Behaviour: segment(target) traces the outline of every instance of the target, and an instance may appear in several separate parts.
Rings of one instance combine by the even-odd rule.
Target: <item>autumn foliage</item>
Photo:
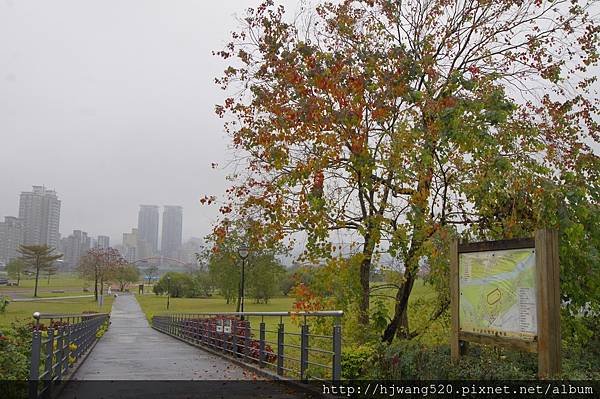
[[[397,334],[410,337],[406,307],[423,258],[430,260],[432,280],[443,287],[447,265],[443,255],[449,238],[458,235],[486,239],[530,235],[535,228],[561,226],[558,209],[568,207],[564,187],[568,184],[584,191],[584,206],[598,206],[598,158],[590,146],[600,140],[597,121],[598,101],[593,92],[594,74],[590,73],[598,61],[598,26],[586,1],[500,0],[496,1],[346,0],[306,9],[293,19],[271,0],[247,11],[242,30],[233,34],[231,43],[217,53],[230,65],[216,82],[231,95],[215,110],[223,119],[244,168],[235,172],[220,211],[226,215],[257,220],[256,235],[265,246],[300,232],[306,233],[305,257],[316,261],[340,256],[331,247],[331,233],[337,230],[358,244],[352,253],[361,255],[356,272],[360,287],[358,321],[364,326],[369,325],[370,273],[381,254],[399,260],[404,267],[396,282],[395,310],[382,337],[388,342]],[[308,287],[297,287],[309,307],[321,306]],[[211,204],[215,197],[204,197],[203,201]],[[440,298],[441,312],[447,302]]]

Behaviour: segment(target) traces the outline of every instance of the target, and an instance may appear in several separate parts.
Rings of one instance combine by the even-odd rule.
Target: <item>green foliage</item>
[[[22,254],[21,259],[29,270],[33,271],[35,274],[35,278],[34,297],[37,297],[38,283],[40,273],[52,268],[55,260],[59,259],[63,256],[62,254],[54,255],[54,248],[44,245],[20,245],[18,251]]]
[[[218,252],[211,254],[208,263],[209,273],[212,280],[222,296],[225,298],[227,303],[229,303],[238,296],[240,283],[240,270],[239,259],[233,250],[229,251],[223,250]]]
[[[369,370],[373,365],[373,361],[376,359],[379,347],[372,344],[366,344],[361,346],[351,347],[347,347],[343,349],[341,362],[342,372],[342,379],[355,380],[368,379],[371,372]]]
[[[246,267],[246,274],[245,279],[247,290],[247,295],[255,299],[257,303],[261,302],[266,303],[273,297],[279,293],[280,285],[280,281],[285,272],[284,266],[277,260],[272,252],[263,251],[261,254],[255,254],[249,258]]]
[[[138,268],[134,265],[130,264],[124,264],[118,266],[114,269],[109,277],[112,280],[116,281],[119,284],[121,292],[128,283],[134,283],[138,281],[140,277],[140,273]]]
[[[0,380],[18,380],[22,381],[27,380],[29,373],[30,356],[32,335],[30,325],[22,324],[17,324],[13,323],[10,329],[0,333]]]
[[[96,333],[96,338],[98,339],[102,337],[104,335],[108,328],[110,324],[109,320],[106,320],[100,327]]]
[[[146,277],[148,280],[148,284],[150,284],[155,277],[158,276],[159,270],[158,266],[156,265],[152,265],[145,269],[144,270],[145,279]]]
[[[186,273],[172,272],[168,272],[154,285],[153,290],[156,295],[169,293],[170,296],[175,298],[188,297],[192,297],[194,294],[194,283],[191,275]]]
[[[210,273],[204,270],[200,270],[193,274],[193,285],[194,297],[207,297],[211,296],[214,286]]]
[[[3,295],[0,295],[0,313],[4,313],[6,310],[6,309],[10,302],[8,297]]]
[[[6,266],[6,270],[10,278],[17,280],[17,285],[19,285],[22,276],[26,269],[27,265],[22,259],[18,258],[9,261],[9,262]]]

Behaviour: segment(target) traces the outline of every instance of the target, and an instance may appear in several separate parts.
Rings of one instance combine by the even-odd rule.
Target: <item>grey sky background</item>
[[[216,207],[202,207],[198,200],[203,194],[221,194],[226,187],[225,172],[211,169],[211,162],[223,163],[231,156],[227,154],[228,139],[223,132],[222,123],[214,113],[214,105],[222,101],[224,94],[213,82],[226,65],[210,52],[221,49],[238,23],[233,15],[243,16],[245,8],[257,6],[259,0],[202,1],[198,0],[157,1],[151,0],[88,1],[76,0],[0,0],[0,217],[18,214],[19,192],[30,190],[32,185],[44,185],[57,191],[62,202],[60,231],[64,237],[77,228],[94,235],[108,234],[114,244],[120,242],[122,233],[136,226],[139,204],[180,205],[184,207],[183,239],[192,236],[202,237],[210,231],[210,223],[216,216]],[[295,9],[296,1],[287,1],[289,12]]]

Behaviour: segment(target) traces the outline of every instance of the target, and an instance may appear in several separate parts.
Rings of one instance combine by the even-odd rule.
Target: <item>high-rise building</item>
[[[72,234],[65,238],[61,238],[61,243],[60,250],[63,254],[63,259],[65,267],[72,270],[78,266],[80,257],[86,254],[86,252],[91,248],[91,241],[86,232],[79,230],[74,230]]]
[[[158,247],[159,217],[159,208],[155,205],[140,205],[140,209],[138,215],[138,238],[146,242],[152,254],[157,253]]]
[[[127,262],[133,262],[137,260],[138,256],[138,244],[139,240],[138,235],[138,229],[132,227],[131,233],[123,233],[122,245],[123,247],[122,255]]]
[[[61,200],[59,200],[55,191],[46,189],[44,186],[33,186],[32,192],[22,192],[20,196],[19,211],[19,219],[22,220],[24,232],[23,243],[26,245],[47,245],[51,247],[57,248],[59,243],[59,229]]]
[[[106,248],[110,247],[110,237],[108,236],[99,235],[97,238],[96,245],[97,248]]]
[[[21,243],[22,245],[24,230],[22,221],[16,217],[6,216],[4,222],[0,222],[0,262],[7,263],[12,259],[19,257],[18,248]]]
[[[196,254],[201,252],[204,246],[204,242],[201,238],[191,237],[187,242],[183,243],[181,247],[178,252],[178,259],[183,262],[190,264],[196,264],[197,262]]]
[[[166,257],[177,258],[179,249],[180,249],[182,241],[182,206],[164,206],[162,225],[161,248],[161,254]]]

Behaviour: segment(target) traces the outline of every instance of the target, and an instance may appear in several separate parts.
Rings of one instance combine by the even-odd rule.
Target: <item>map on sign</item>
[[[460,294],[459,305],[459,326],[461,331],[489,335],[532,340],[537,334],[536,288],[535,283],[535,249],[515,249],[511,250],[488,251],[469,253],[460,253],[459,258],[459,287]]]

